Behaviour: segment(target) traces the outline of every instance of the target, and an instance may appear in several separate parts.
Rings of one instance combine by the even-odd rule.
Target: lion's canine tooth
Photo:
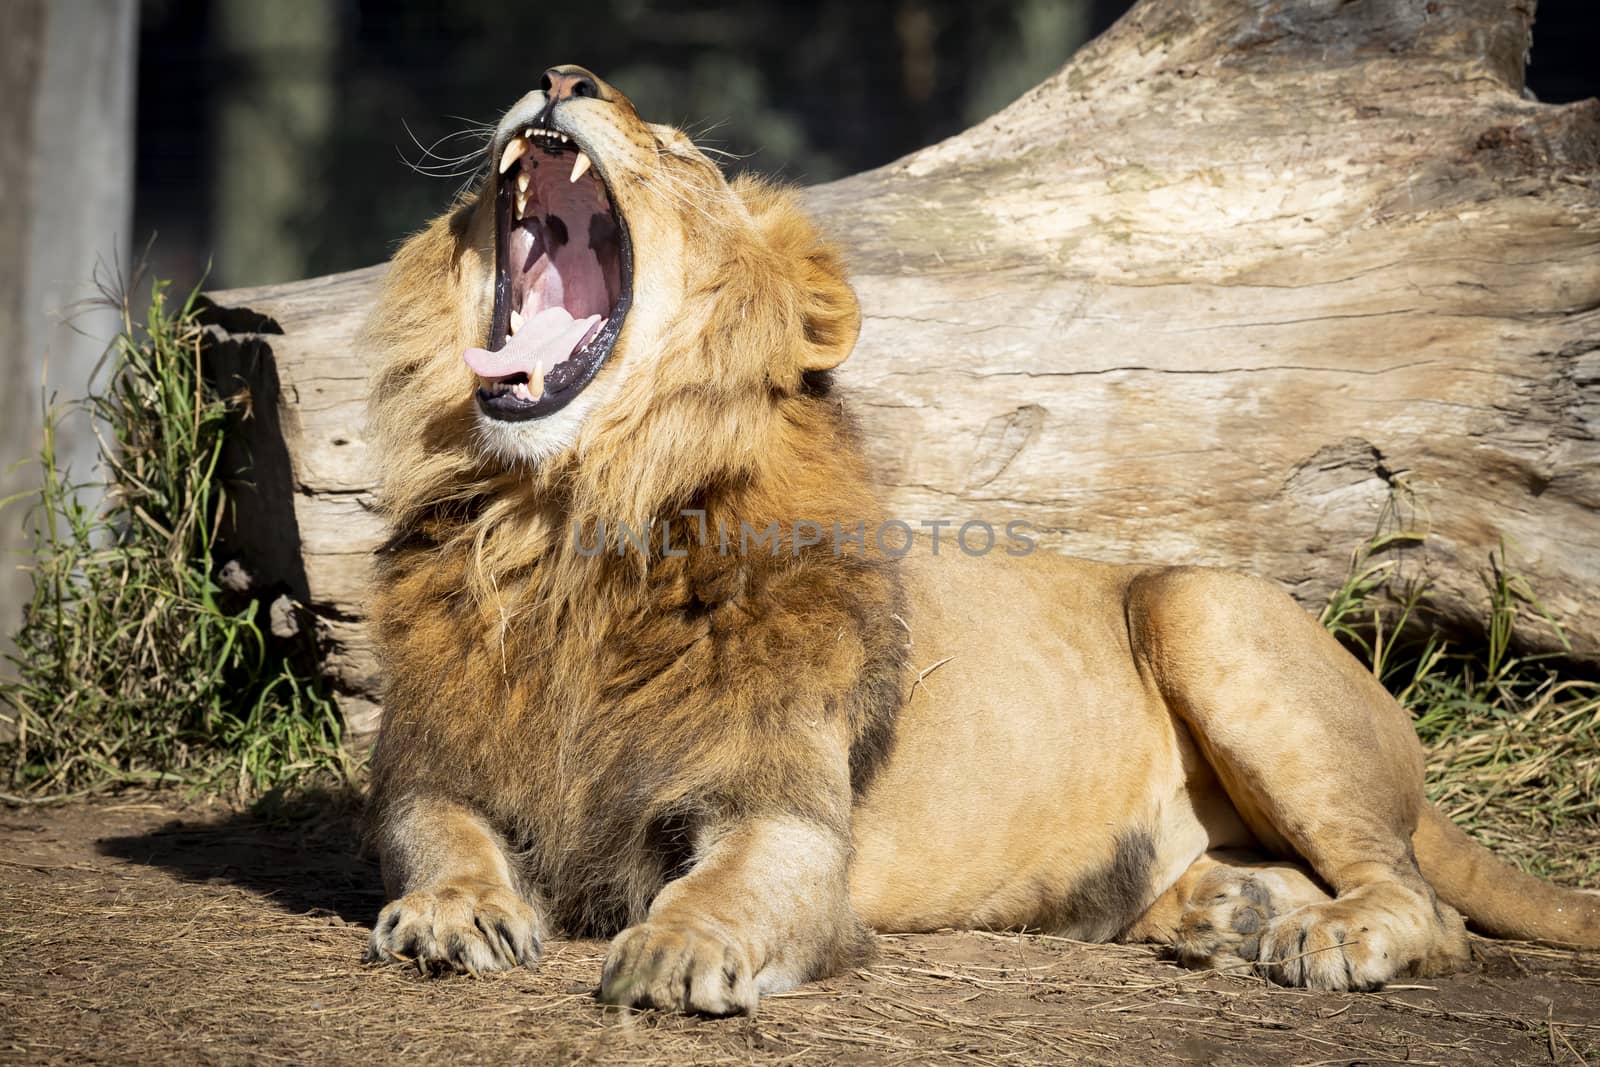
[[[503,174],[526,152],[528,145],[526,140],[521,137],[514,137],[507,144],[502,154],[499,164],[498,173]]]
[[[592,163],[586,153],[581,150],[577,154],[575,162],[569,179],[569,183],[574,183],[582,177],[588,170]]]
[[[528,386],[529,392],[536,398],[542,396],[544,389],[544,368],[542,360],[537,360],[534,369],[530,375]]]
[[[528,191],[531,181],[530,175],[525,170],[518,173],[517,180],[517,187],[520,192],[525,193]]]
[[[511,335],[515,335],[522,327],[524,319],[521,313],[515,309],[510,312],[510,320],[509,331]]]

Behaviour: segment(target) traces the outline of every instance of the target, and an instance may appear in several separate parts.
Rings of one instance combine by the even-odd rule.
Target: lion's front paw
[[[623,931],[612,943],[602,973],[600,996],[606,1003],[636,1007],[652,1007],[721,1016],[754,1013],[758,999],[752,968],[745,952],[707,924],[678,922],[646,922]]]
[[[503,886],[456,885],[433,891],[412,892],[388,904],[380,913],[369,942],[368,961],[411,962],[426,974],[448,971],[479,973],[537,963],[542,950],[542,925],[537,910]]]

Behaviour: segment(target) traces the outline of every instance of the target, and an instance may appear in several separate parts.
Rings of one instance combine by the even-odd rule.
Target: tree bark
[[[1600,656],[1600,102],[1547,106],[1524,97],[1522,75],[1533,19],[1532,0],[1145,0],[1067,66],[988,122],[888,166],[809,191],[810,204],[848,252],[866,318],[857,352],[840,370],[896,513],[911,519],[1026,518],[1049,548],[1104,559],[1223,564],[1275,577],[1313,608],[1346,576],[1351,553],[1385,523],[1424,535],[1398,556],[1402,569],[1429,582],[1440,621],[1468,629],[1484,616],[1492,552],[1526,578],[1581,660]],[[316,611],[330,638],[332,672],[351,693],[370,694],[375,669],[360,632],[367,559],[380,528],[362,504],[374,481],[362,431],[367,365],[354,340],[380,275],[378,268],[290,285],[217,294],[220,333],[259,346],[257,455],[275,452],[282,469],[262,484],[257,559]],[[1556,632],[1537,623],[1522,635],[1536,648],[1558,648]],[[272,321],[282,333],[254,334],[241,308]]]

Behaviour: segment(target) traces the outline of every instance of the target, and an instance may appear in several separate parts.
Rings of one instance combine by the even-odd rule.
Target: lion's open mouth
[[[468,348],[463,357],[483,381],[477,393],[480,409],[489,417],[505,420],[529,420],[553,413],[572,401],[591,381],[617,341],[630,301],[632,276],[631,248],[625,222],[614,206],[599,166],[570,134],[551,128],[531,126],[507,142],[499,157],[496,177],[496,268],[494,309],[488,348]]]

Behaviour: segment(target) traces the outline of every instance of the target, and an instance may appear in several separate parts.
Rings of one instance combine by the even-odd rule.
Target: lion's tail
[[[1420,870],[1442,900],[1464,914],[1478,930],[1495,937],[1556,942],[1588,948],[1600,948],[1600,895],[1560,888],[1514,869],[1466,834],[1426,801],[1413,840]]]

